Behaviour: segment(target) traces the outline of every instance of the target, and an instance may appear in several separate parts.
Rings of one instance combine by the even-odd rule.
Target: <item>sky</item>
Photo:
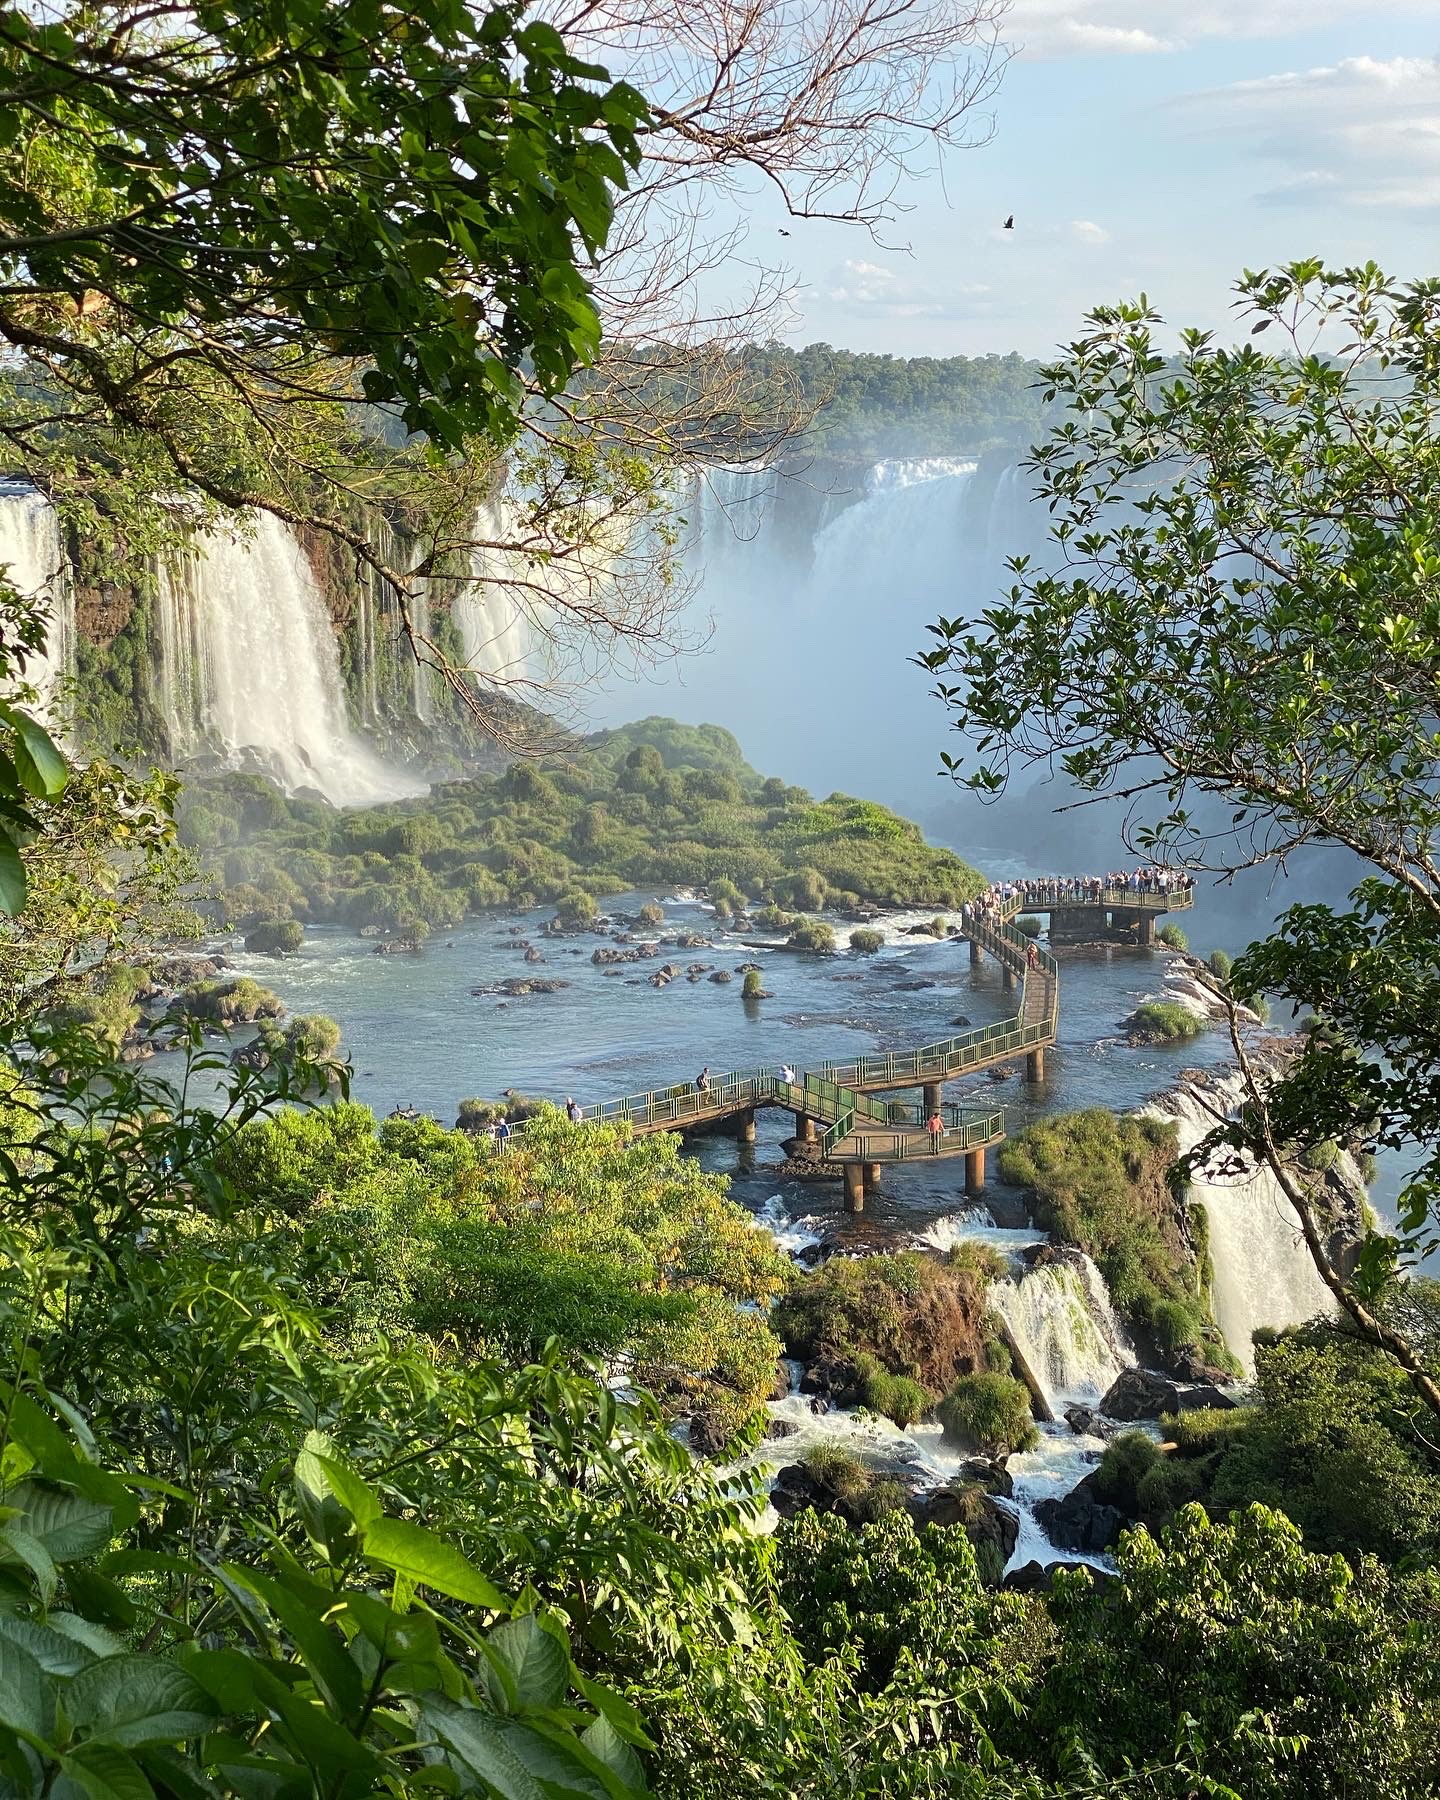
[[[791,341],[906,355],[1047,354],[1076,335],[1089,305],[1145,293],[1170,324],[1223,328],[1239,272],[1316,254],[1339,266],[1372,260],[1400,277],[1440,273],[1440,3],[1429,0],[1013,0],[1004,35],[1015,52],[992,104],[994,135],[902,188],[905,210],[877,242],[855,227],[785,218],[774,202],[760,195],[749,206],[751,248],[768,262],[783,256],[793,276]]]

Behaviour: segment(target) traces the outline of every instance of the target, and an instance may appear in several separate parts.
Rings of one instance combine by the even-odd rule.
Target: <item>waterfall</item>
[[[989,1290],[989,1303],[1003,1318],[1052,1407],[1058,1414],[1068,1402],[1100,1399],[1123,1369],[1136,1361],[1111,1304],[1104,1280],[1089,1257],[1072,1249],[1013,1278],[994,1283]]]
[[[461,637],[467,667],[500,683],[520,681],[535,673],[536,644],[531,622],[536,602],[518,583],[540,583],[547,575],[515,551],[475,548],[471,553],[471,579],[464,583],[451,609]],[[504,540],[515,535],[512,511],[500,500],[479,508],[472,529],[476,540]]]
[[[424,783],[387,766],[353,731],[346,716],[338,653],[324,599],[303,549],[287,526],[267,513],[249,519],[250,535],[240,539],[220,532],[199,532],[188,551],[163,560],[157,578],[158,703],[169,730],[172,754],[184,758],[214,752],[233,766],[252,765],[273,776],[287,791],[314,788],[336,805],[370,804],[424,791]]]
[[[47,621],[44,651],[30,657],[23,675],[40,696],[39,711],[54,728],[61,729],[59,689],[75,672],[75,597],[57,515],[48,499],[26,481],[0,480],[0,564],[7,580],[21,595],[33,600]]]
[[[1214,1273],[1212,1307],[1228,1346],[1249,1374],[1253,1373],[1252,1333],[1259,1327],[1285,1327],[1334,1310],[1334,1300],[1320,1278],[1304,1244],[1298,1218],[1270,1169],[1261,1167],[1231,1178],[1200,1172],[1190,1182],[1189,1197],[1205,1207],[1209,1229],[1209,1250]],[[1176,1125],[1181,1154],[1191,1150],[1214,1128],[1215,1118],[1189,1084],[1146,1111]],[[1238,1074],[1209,1088],[1206,1098],[1223,1110],[1239,1103],[1241,1084]]]

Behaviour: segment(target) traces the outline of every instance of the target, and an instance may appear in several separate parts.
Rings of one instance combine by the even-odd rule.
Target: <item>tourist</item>
[[[1032,971],[1039,969],[1039,952],[1038,947],[1032,940],[1027,949],[1027,966]]]
[[[511,1128],[507,1117],[502,1116],[496,1127],[495,1134],[498,1149],[503,1152],[507,1149],[511,1134]]]
[[[792,1066],[787,1063],[779,1069],[779,1079],[782,1083],[792,1086],[798,1085],[796,1074]]]
[[[940,1140],[944,1130],[944,1123],[938,1107],[930,1116],[927,1122],[927,1129],[931,1138],[932,1152],[937,1153],[940,1145]]]
[[[711,1086],[709,1069],[707,1064],[702,1069],[695,1082],[696,1092],[701,1095],[708,1094]]]
[[[584,1120],[583,1110],[572,1097],[567,1097],[565,1104],[566,1113],[570,1123],[575,1126]]]

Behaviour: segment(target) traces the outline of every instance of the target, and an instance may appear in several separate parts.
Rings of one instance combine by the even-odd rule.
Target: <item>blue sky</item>
[[[790,221],[763,195],[750,207],[750,252],[769,263],[783,255],[794,277],[792,340],[901,354],[1045,353],[1074,334],[1087,304],[1146,292],[1169,321],[1215,327],[1226,322],[1230,281],[1241,271],[1315,253],[1336,264],[1373,258],[1397,275],[1440,274],[1440,5],[1434,0],[1196,0],[1014,0],[1004,34],[1017,49],[993,103],[994,135],[987,144],[948,157],[943,174],[915,178],[899,194],[908,207],[877,243],[859,230],[825,222]]]

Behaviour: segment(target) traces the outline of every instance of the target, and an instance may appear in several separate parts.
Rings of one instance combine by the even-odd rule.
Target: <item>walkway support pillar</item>
[[[967,1197],[977,1197],[983,1193],[985,1185],[985,1152],[983,1148],[968,1150],[965,1157],[965,1186]]]
[[[878,1189],[880,1178],[880,1166],[878,1162],[869,1162],[863,1165],[863,1192],[872,1193]]]
[[[1142,947],[1152,947],[1155,942],[1156,925],[1154,914],[1147,912],[1137,912],[1135,916],[1138,940]]]
[[[737,1138],[740,1142],[753,1144],[756,1139],[756,1125],[754,1109],[749,1109],[738,1115],[737,1124]]]
[[[846,1211],[853,1213],[861,1213],[864,1207],[864,1167],[858,1162],[847,1162],[843,1165]]]
[[[1036,1083],[1043,1081],[1045,1074],[1044,1046],[1037,1046],[1027,1053],[1026,1064],[1026,1077],[1029,1082]]]
[[[796,1113],[794,1117],[795,1127],[794,1136],[801,1142],[814,1142],[816,1138],[815,1122],[813,1118],[803,1113]]]
[[[1003,970],[1003,986],[1005,990],[1012,991],[1017,987],[1019,979],[1018,972],[1007,964]]]
[[[938,1082],[923,1083],[923,1106],[927,1117],[939,1111],[942,1103],[942,1084]]]
[[[983,962],[983,953],[979,945],[972,940],[969,947],[969,959],[971,968],[979,968]]]

